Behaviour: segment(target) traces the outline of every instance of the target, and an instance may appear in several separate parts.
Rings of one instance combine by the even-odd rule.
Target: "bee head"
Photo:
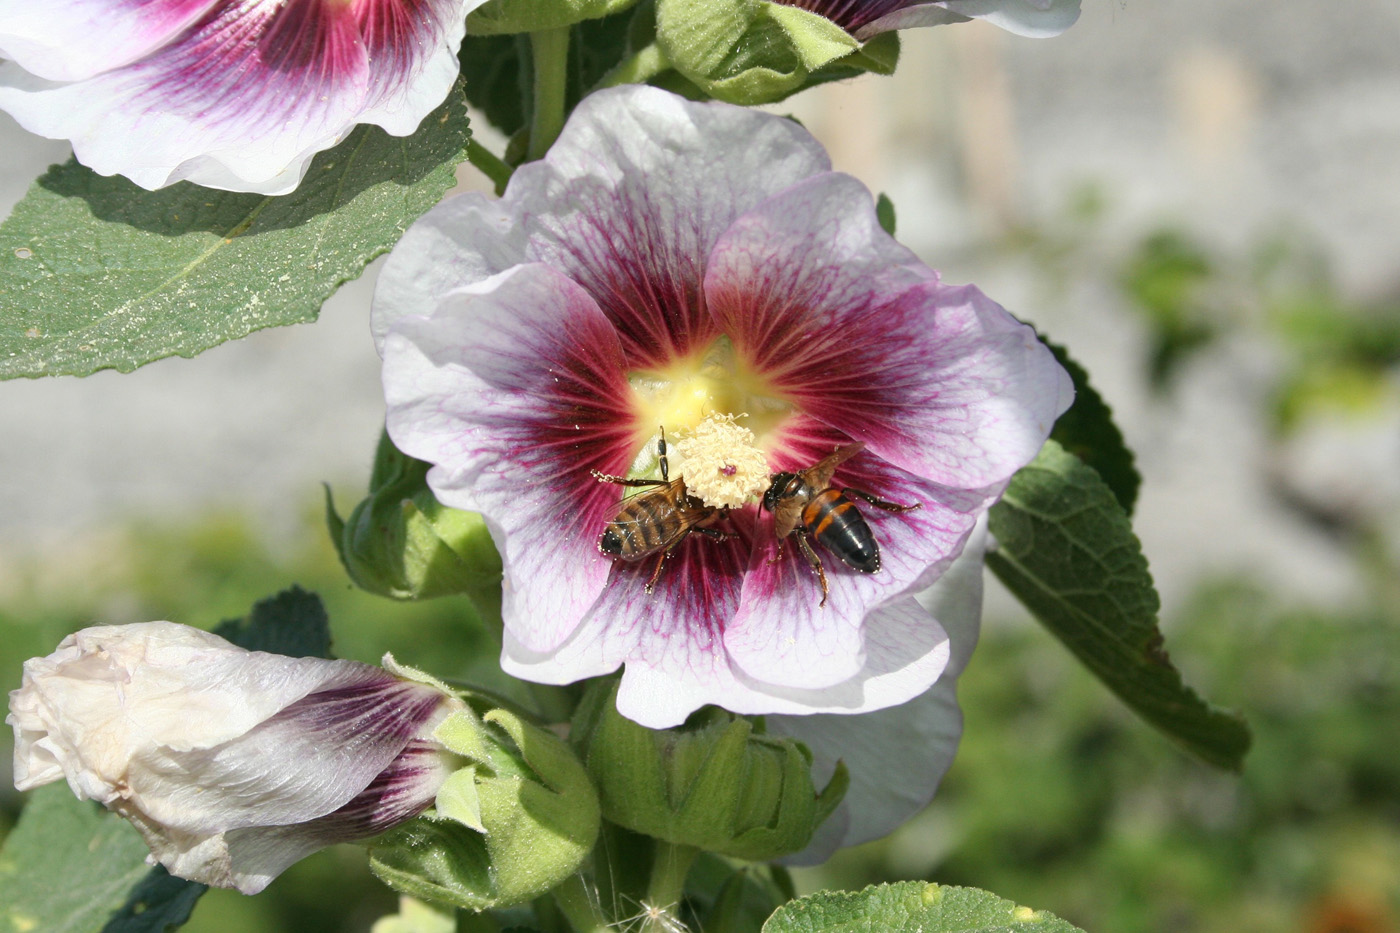
[[[775,474],[770,485],[763,495],[762,507],[769,511],[774,511],[783,494],[786,487],[792,480],[796,478],[796,474],[788,472]]]

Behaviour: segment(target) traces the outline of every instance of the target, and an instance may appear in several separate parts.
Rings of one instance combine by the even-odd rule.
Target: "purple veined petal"
[[[377,279],[372,309],[372,333],[382,356],[383,339],[395,320],[407,315],[419,315],[436,306],[448,293],[483,280],[525,262],[525,236],[522,224],[504,202],[473,193],[452,197],[434,207],[410,227],[389,256]]]
[[[377,667],[344,661],[348,666],[339,681],[322,687],[236,739],[214,748],[169,753],[132,764],[130,783],[140,789],[139,801],[113,801],[110,806],[128,816],[134,804],[145,818],[176,832],[207,834],[249,827],[301,823],[335,811],[359,795],[439,712],[445,697],[433,687],[398,680]]]
[[[437,790],[452,771],[445,754],[428,742],[415,740],[353,800],[331,813],[308,822],[283,826],[258,826],[230,831],[225,837],[227,884],[246,894],[257,894],[293,863],[328,845],[365,839],[412,818],[433,804]],[[199,877],[175,870],[176,875]]]
[[[1071,380],[1033,333],[973,287],[942,287],[935,274],[880,229],[868,190],[852,177],[831,172],[799,183],[741,216],[716,243],[705,278],[708,307],[747,364],[804,412],[858,441],[893,465],[946,486],[977,490],[1002,483],[1037,454],[1055,419],[1072,402]]]
[[[107,70],[129,64],[171,40],[220,0],[49,0],[0,0],[0,56],[15,62],[34,75],[53,81],[81,80]]]
[[[829,169],[829,160],[819,144],[797,124],[721,104],[696,104],[652,87],[628,86],[591,94],[580,103],[545,159],[522,167],[513,175],[504,197],[526,224],[529,257],[562,270],[591,294],[618,330],[629,368],[656,367],[699,349],[719,334],[703,307],[701,280],[709,247],[745,205],[754,204],[798,180]]]
[[[1014,34],[1035,38],[1053,37],[1065,31],[1077,21],[1080,13],[1080,0],[945,0],[927,3],[910,3],[906,2],[903,9],[892,11],[868,23],[853,34],[863,41],[878,33],[906,28],[939,25],[976,19],[982,19]]]
[[[926,587],[954,562],[982,511],[994,500],[1001,489],[967,490],[947,488],[899,470],[864,450],[839,465],[832,481],[833,487],[859,489],[887,502],[920,507],[900,513],[883,511],[856,497],[851,498],[880,550],[881,568],[878,573],[862,573],[845,565],[832,550],[809,538],[826,574],[830,595],[822,607],[819,579],[800,550],[796,532],[779,544],[767,514],[749,563],[741,605],[726,633],[725,644],[736,665],[757,681],[812,690],[841,683],[856,675],[865,662],[865,615],[872,608]],[[847,441],[811,419],[800,418],[785,427],[782,444],[772,457],[774,472],[805,470]]]
[[[836,848],[862,843],[888,834],[928,804],[952,762],[962,732],[962,715],[956,700],[956,680],[976,644],[980,624],[986,524],[984,519],[955,563],[932,588],[919,596],[919,603],[947,630],[952,651],[946,669],[930,689],[905,703],[857,716],[773,716],[766,718],[768,732],[802,740],[814,754],[813,777],[819,784],[829,778],[838,759],[845,759],[851,778],[849,792],[834,814],[819,828],[807,849],[783,861],[804,866],[824,861]]]
[[[129,770],[129,761],[212,749],[238,737],[319,688],[375,670],[352,662],[307,658],[292,659],[260,652],[247,652],[210,633],[163,621],[120,626],[95,626],[67,636],[52,655],[26,662],[24,687],[11,695],[11,717],[16,730],[16,784],[26,790],[66,775],[76,794],[107,803],[119,792],[112,782]],[[192,682],[191,670],[200,672]]]
[[[738,606],[744,571],[754,532],[752,514],[736,513],[718,527],[736,536],[719,542],[697,532],[686,536],[666,561],[652,594],[644,591],[655,566],[655,558],[634,562],[615,561],[609,582],[586,622],[590,643],[577,645],[592,655],[620,660],[625,666],[617,701],[620,713],[653,729],[680,724],[690,712],[709,702],[724,705],[734,678],[723,646],[725,626]]]
[[[612,563],[596,549],[598,536],[619,508],[619,487],[596,480],[589,471],[624,474],[632,461],[636,431],[628,405],[629,392],[616,333],[591,298],[580,287],[549,267],[535,264],[518,267],[450,295],[426,317],[403,317],[394,324],[383,346],[388,433],[403,452],[435,464],[427,482],[444,505],[482,512],[504,561],[503,618],[512,635],[531,651],[551,651],[568,637],[606,586]]]
[[[445,96],[457,71],[455,51],[461,40],[465,12],[481,0],[358,0],[349,4],[317,0],[237,3],[221,0],[180,36],[132,63],[71,84],[45,80],[11,63],[0,67],[0,105],[29,130],[52,138],[71,138],[78,159],[101,174],[123,174],[144,187],[156,188],[182,180],[228,189],[280,194],[295,189],[314,153],[334,145],[358,122],[376,123],[392,133],[406,135]]]
[[[842,684],[813,691],[756,682],[726,660],[722,647],[696,637],[667,639],[666,630],[629,628],[606,631],[582,625],[571,640],[549,655],[526,651],[506,634],[503,666],[508,673],[536,682],[559,683],[609,673],[626,662],[617,701],[620,713],[649,728],[668,728],[681,724],[692,711],[711,703],[736,713],[757,715],[776,713],[799,716],[815,713],[858,714],[904,702],[922,693],[937,680],[949,661],[949,642],[942,629],[913,598],[905,598],[874,610],[867,619],[869,649],[860,672]]]

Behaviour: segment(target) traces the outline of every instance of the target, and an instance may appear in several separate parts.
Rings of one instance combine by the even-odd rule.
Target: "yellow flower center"
[[[709,506],[736,508],[761,496],[769,481],[766,453],[776,441],[777,432],[794,407],[769,384],[738,359],[728,338],[722,337],[703,351],[659,369],[630,373],[638,453],[628,476],[655,478],[660,476],[657,440],[663,430],[668,440],[668,468],[671,479],[684,475],[688,491]]]

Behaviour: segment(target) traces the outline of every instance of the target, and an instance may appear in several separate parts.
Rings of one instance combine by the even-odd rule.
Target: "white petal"
[[[917,4],[887,15],[857,31],[857,38],[864,40],[880,32],[914,27],[940,25],[974,18],[985,20],[1015,34],[1036,38],[1052,37],[1065,31],[1077,21],[1080,11],[1080,0],[943,0],[939,2]]]
[[[793,737],[805,743],[814,754],[813,777],[819,788],[830,777],[838,760],[844,760],[851,776],[850,789],[835,813],[819,828],[807,850],[785,860],[795,864],[813,864],[824,860],[837,848],[857,844],[889,834],[929,803],[953,759],[962,730],[962,715],[956,700],[956,681],[976,643],[980,626],[985,519],[957,562],[919,601],[943,623],[951,637],[952,656],[946,670],[930,690],[906,703],[857,716],[773,716],[766,719],[769,733]]]
[[[0,56],[43,78],[56,81],[78,80],[128,64],[166,43],[221,0],[130,0],[115,3],[109,0],[0,0]]]

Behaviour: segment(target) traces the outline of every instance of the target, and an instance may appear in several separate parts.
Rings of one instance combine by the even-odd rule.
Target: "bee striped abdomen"
[[[837,488],[827,488],[809,501],[803,509],[802,518],[804,529],[846,565],[864,573],[874,573],[880,569],[879,549],[871,529],[853,502]]]
[[[675,503],[666,496],[654,493],[637,496],[627,501],[615,519],[608,523],[599,542],[599,548],[603,553],[626,560],[638,560],[674,544],[686,529],[677,513]]]

